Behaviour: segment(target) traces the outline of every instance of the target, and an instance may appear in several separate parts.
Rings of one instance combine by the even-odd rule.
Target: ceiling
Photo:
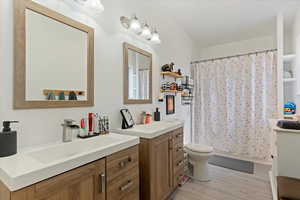
[[[292,19],[291,15],[300,7],[300,0],[149,0],[143,1],[143,5],[156,11],[172,17],[178,24],[182,26],[190,37],[201,47],[205,47],[235,41],[243,40],[261,36],[272,35],[276,34],[276,16],[279,11],[285,10],[288,16],[287,19],[288,24],[291,24]],[[141,4],[140,0],[137,2]]]

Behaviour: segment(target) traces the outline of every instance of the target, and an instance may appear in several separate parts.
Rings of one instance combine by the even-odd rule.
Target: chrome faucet
[[[73,125],[74,120],[69,119],[65,119],[64,122],[64,124],[62,124],[63,128],[63,139],[62,137],[63,142],[71,142],[72,140],[72,130],[71,126]]]

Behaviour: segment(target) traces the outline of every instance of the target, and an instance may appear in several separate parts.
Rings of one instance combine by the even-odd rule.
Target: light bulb
[[[158,32],[155,30],[152,35],[151,42],[153,42],[155,44],[160,44],[161,42]]]
[[[86,8],[98,13],[101,13],[104,9],[104,8],[101,2],[99,1],[101,0],[87,0],[86,7]]]
[[[143,28],[141,35],[143,37],[148,40],[150,40],[152,36],[151,31],[147,23],[146,23]]]
[[[137,34],[141,33],[141,26],[140,22],[139,22],[137,17],[135,16],[131,19],[130,24],[130,29]]]
[[[96,13],[100,13],[104,10],[104,6],[102,4],[100,0],[74,0],[77,2],[81,5],[82,5],[85,10],[89,12],[91,11]]]

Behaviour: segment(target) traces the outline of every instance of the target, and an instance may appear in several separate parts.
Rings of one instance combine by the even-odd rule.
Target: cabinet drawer
[[[107,158],[107,180],[109,181],[120,176],[123,176],[124,173],[133,167],[138,166],[138,146],[134,146],[134,147],[116,153],[108,157]]]
[[[184,158],[184,154],[183,154],[179,156],[174,160],[173,164],[174,168],[174,174],[176,174],[179,172],[177,171],[184,170],[184,164],[185,166]]]
[[[184,155],[183,144],[184,143],[176,143],[178,144],[174,144],[173,153],[175,161],[176,159],[183,156]]]
[[[136,166],[123,174],[120,176],[108,182],[107,187],[107,200],[138,200],[139,198],[139,171],[138,166]]]
[[[183,143],[183,128],[181,128],[174,130],[173,133],[174,142],[175,144],[179,143]]]

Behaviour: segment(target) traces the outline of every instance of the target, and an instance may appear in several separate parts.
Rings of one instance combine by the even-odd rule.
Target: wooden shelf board
[[[182,91],[172,90],[161,90],[162,93],[182,93]]]
[[[161,72],[160,74],[165,76],[169,76],[175,78],[183,78],[183,76],[181,75],[176,74],[178,73],[172,72]]]
[[[291,61],[296,58],[296,55],[294,54],[290,54],[288,55],[284,55],[283,58],[284,61],[287,62]]]
[[[287,78],[282,80],[285,82],[296,82],[296,78]]]
[[[69,94],[72,90],[58,90],[44,89],[43,92],[44,95],[48,95],[49,92],[53,92],[55,96],[60,96],[58,95],[62,92],[64,92],[65,96],[68,96]],[[78,91],[74,90],[73,93],[74,91],[76,95],[79,96],[85,96],[85,92],[83,91]]]

